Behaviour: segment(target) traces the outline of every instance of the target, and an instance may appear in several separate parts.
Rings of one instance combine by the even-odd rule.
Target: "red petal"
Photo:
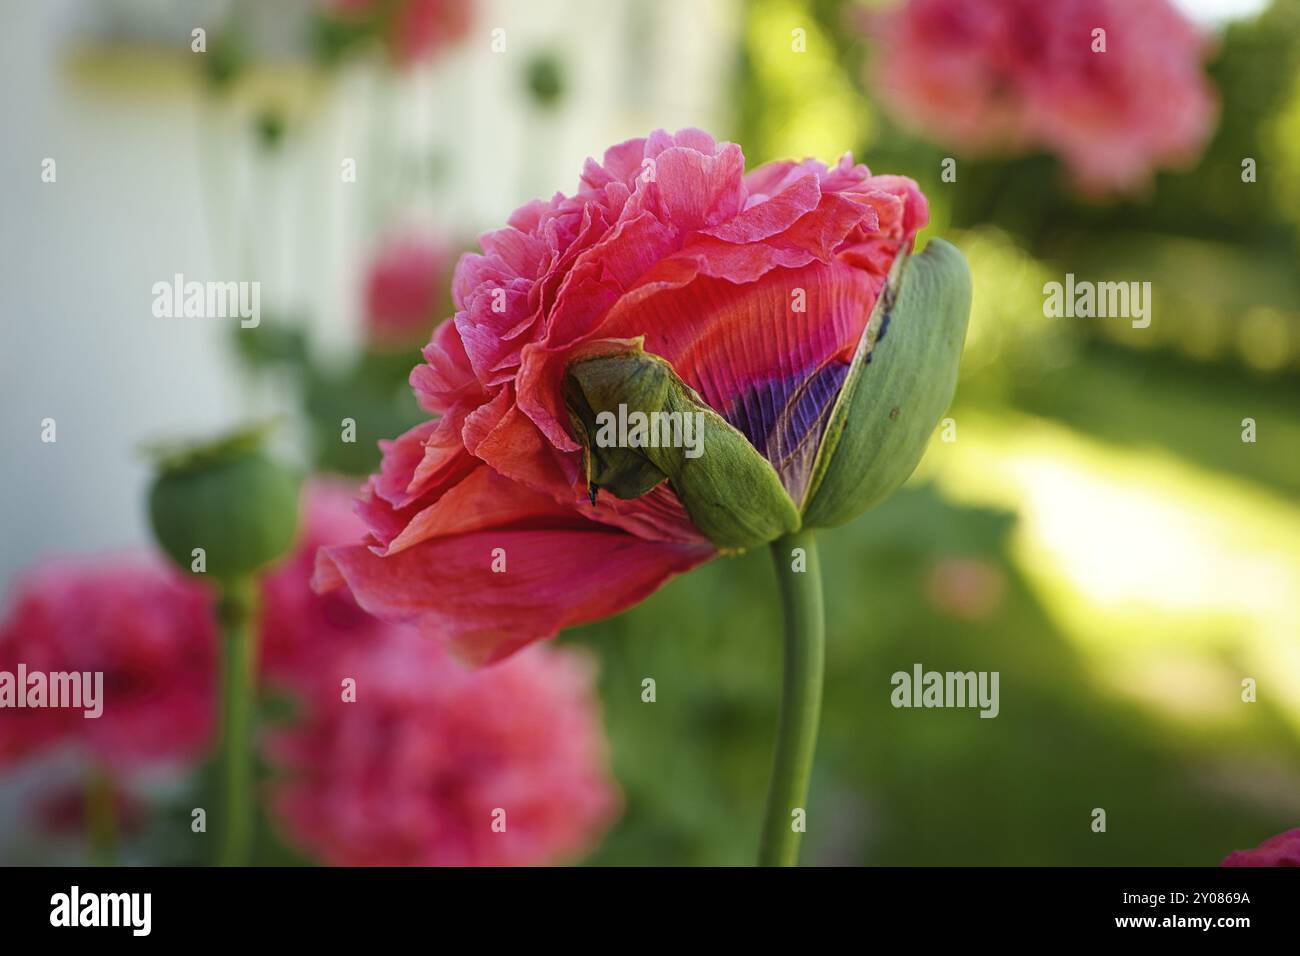
[[[556,504],[549,514],[536,513],[523,524],[434,537],[384,558],[362,545],[323,549],[318,556],[315,586],[319,589],[346,583],[363,609],[387,621],[417,626],[426,635],[448,641],[454,654],[475,666],[499,660],[531,641],[553,636],[562,628],[607,617],[641,601],[669,579],[705,561],[715,553],[709,545],[647,541],[578,516]],[[494,549],[504,549],[505,573],[493,572]]]

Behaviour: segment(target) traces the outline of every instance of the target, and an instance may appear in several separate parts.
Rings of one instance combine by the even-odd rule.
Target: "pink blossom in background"
[[[441,317],[453,260],[451,246],[440,238],[408,229],[384,240],[369,267],[365,282],[365,315],[368,338],[372,344],[382,348],[416,347],[425,342]]]
[[[265,679],[296,692],[302,701],[300,722],[269,737],[264,752],[276,781],[268,789],[268,805],[283,831],[315,859],[339,865],[479,865],[552,863],[579,855],[597,839],[616,814],[618,798],[606,766],[604,741],[588,660],[573,652],[540,649],[508,664],[472,674],[450,659],[437,644],[368,616],[345,589],[318,596],[309,586],[316,549],[356,539],[365,526],[353,512],[349,486],[317,479],[305,492],[303,536],[294,555],[263,578],[261,636]],[[491,832],[492,813],[498,806],[507,810],[507,832]],[[342,701],[342,680],[356,681],[356,702]]]
[[[1234,851],[1223,860],[1221,865],[1225,867],[1300,867],[1300,827],[1282,833],[1266,840],[1255,849]]]
[[[449,658],[439,645],[408,630],[388,628],[382,641],[337,657],[337,672],[356,681],[356,702],[342,702],[339,680],[325,682],[309,697],[301,725],[275,735],[266,751],[276,774],[268,796],[271,812],[289,838],[314,858],[332,865],[540,865],[573,859],[591,847],[614,818],[620,799],[606,767],[605,747],[587,659],[574,652],[538,647],[496,667],[470,672]],[[493,832],[494,812],[504,810],[505,832]]]
[[[99,718],[85,718],[81,709],[6,710],[0,724],[0,764],[58,744],[73,743],[110,771],[121,772],[143,764],[185,762],[199,757],[210,742],[216,659],[216,631],[209,592],[158,563],[133,557],[116,559],[49,562],[26,574],[15,587],[7,616],[0,628],[0,670],[16,673],[20,661],[29,672],[103,672],[103,712]]]
[[[926,583],[926,594],[931,603],[946,614],[975,622],[988,617],[999,609],[1006,591],[1006,577],[996,563],[975,558],[947,557],[937,562],[931,570]]]
[[[373,23],[384,40],[394,61],[401,65],[407,66],[443,51],[464,39],[472,26],[474,0],[327,0],[327,11],[339,18]]]
[[[492,662],[561,628],[615,614],[716,553],[666,482],[637,500],[588,499],[581,458],[561,391],[568,362],[639,338],[771,461],[797,502],[812,468],[804,435],[819,427],[844,377],[889,268],[928,219],[927,203],[911,179],[874,175],[847,156],[831,169],[814,160],[770,163],[746,174],[740,148],[691,129],[627,141],[586,162],[576,194],[531,202],[513,213],[507,227],[481,236],[482,253],[461,257],[452,288],[457,314],[437,329],[410,381],[430,420],[383,446],[384,460],[360,503],[368,534],[356,545],[324,549],[316,581],[323,590],[347,584],[363,607],[395,623],[415,624],[469,662]],[[492,555],[498,547],[508,562],[508,573],[493,572]],[[806,312],[787,307],[796,288],[806,294]]]
[[[540,648],[500,667],[470,674],[435,643],[378,621],[361,610],[346,590],[318,596],[310,587],[315,552],[321,546],[354,540],[364,527],[352,511],[351,487],[317,479],[304,495],[303,536],[295,553],[264,576],[261,588],[261,670],[264,683],[295,693],[302,707],[298,722],[263,736],[263,755],[274,767],[267,803],[283,830],[315,858],[330,863],[467,865],[536,864],[570,860],[590,848],[616,816],[619,799],[607,767],[604,740],[589,661],[579,653]],[[31,671],[104,671],[104,710],[99,719],[83,719],[81,710],[6,710],[0,725],[0,765],[60,744],[80,747],[114,776],[151,762],[197,763],[212,747],[217,637],[208,591],[160,564],[131,559],[48,563],[20,582],[0,634],[0,670],[16,671],[19,660]],[[62,792],[39,809],[46,826],[81,826],[82,806]],[[507,811],[507,832],[492,832],[492,812],[499,806]],[[342,678],[357,681],[357,702],[341,701]],[[143,810],[139,804],[118,803],[136,825]]]
[[[351,595],[341,590],[319,596],[310,586],[317,549],[356,540],[365,527],[353,511],[354,485],[318,478],[309,484],[303,496],[300,539],[292,555],[263,575],[261,584],[260,655],[262,675],[267,682],[290,688],[312,687],[324,679],[337,686],[331,661],[341,651],[365,647],[382,639],[386,626],[358,607]]]
[[[1218,106],[1203,69],[1210,48],[1206,37],[1167,0],[910,0],[885,13],[867,15],[867,28],[877,41],[872,86],[892,116],[939,142],[978,154],[1042,150],[1059,155],[1082,190],[1092,193],[1131,191],[1146,185],[1155,169],[1188,166],[1196,160],[1213,130]],[[1105,29],[1106,52],[1093,52],[1093,29]]]
[[[31,671],[104,670],[104,715],[86,720],[80,711],[48,709],[5,710],[0,726],[0,763],[64,742],[79,744],[98,760],[118,770],[153,761],[186,762],[201,758],[209,745],[216,688],[216,628],[212,615],[213,602],[202,585],[148,559],[65,560],[40,566],[18,583],[0,634],[0,670],[16,673],[20,661]],[[309,588],[316,549],[355,539],[363,527],[352,511],[352,487],[318,480],[304,498],[303,536],[294,554],[263,577],[260,660],[263,679],[290,688],[331,676],[327,656],[339,648],[360,647],[384,626],[359,608],[346,592],[318,596]]]

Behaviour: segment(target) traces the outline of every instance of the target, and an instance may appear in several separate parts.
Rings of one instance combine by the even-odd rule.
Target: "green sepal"
[[[564,395],[575,432],[584,446],[588,485],[593,496],[602,488],[622,499],[639,498],[667,479],[697,528],[720,550],[734,552],[765,544],[800,527],[798,511],[771,465],[738,430],[729,424],[680,379],[666,361],[641,349],[638,341],[631,348],[574,361],[565,372]],[[673,439],[656,447],[629,447],[608,441],[612,432],[617,439],[617,423],[624,405],[624,421],[633,421],[634,413],[674,413],[684,417],[659,421],[681,421],[681,431],[659,436]],[[693,458],[684,442],[699,450]],[[626,437],[634,437],[635,428],[628,428]]]
[[[964,257],[953,245],[934,238],[920,254],[898,257],[878,300],[826,427],[803,508],[804,527],[834,527],[857,517],[901,486],[918,465],[934,429],[952,400],[971,304],[971,278]]]

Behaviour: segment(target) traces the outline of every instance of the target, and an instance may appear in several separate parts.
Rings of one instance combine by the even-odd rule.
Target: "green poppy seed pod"
[[[225,583],[245,578],[290,551],[297,529],[300,480],[295,472],[264,454],[262,429],[249,429],[206,444],[164,451],[158,454],[158,472],[149,493],[149,512],[154,535],[165,552],[186,572],[209,574]]]
[[[915,470],[939,421],[953,397],[971,304],[971,278],[963,255],[949,243],[933,238],[921,253],[898,259],[880,296],[828,422],[815,462],[802,517],[804,528],[836,526],[854,519],[897,489]]]

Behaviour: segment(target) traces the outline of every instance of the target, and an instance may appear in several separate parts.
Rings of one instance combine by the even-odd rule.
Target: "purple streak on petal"
[[[802,374],[783,380],[770,380],[757,383],[736,398],[725,415],[730,424],[739,429],[776,469],[787,491],[797,504],[802,500],[825,425],[849,370],[848,365],[836,360],[819,369],[807,369]]]

